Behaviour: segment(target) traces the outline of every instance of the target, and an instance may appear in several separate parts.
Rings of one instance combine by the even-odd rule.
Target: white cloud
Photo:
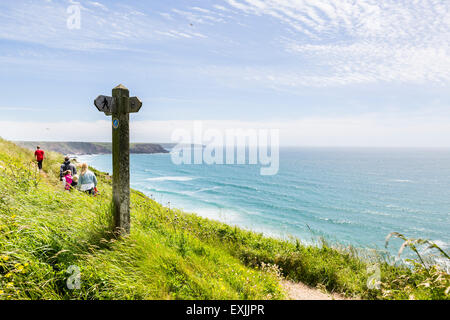
[[[163,12],[164,13],[159,13],[161,16],[168,20],[169,20],[173,21],[174,19],[171,14]]]
[[[91,5],[91,6],[99,8],[106,11],[109,11],[107,7],[104,5],[98,2],[90,1],[87,2]]]
[[[0,111],[41,111],[46,109],[41,109],[29,107],[0,107]]]
[[[233,77],[232,83],[243,78],[265,87],[287,90],[303,87],[322,87],[383,82],[448,85],[450,80],[450,2],[438,0],[416,1],[404,0],[392,1],[370,0],[362,1],[344,0],[225,0],[209,7],[193,6],[172,8],[165,12],[147,15],[128,5],[115,6],[110,3],[107,7],[100,1],[82,1],[81,30],[67,30],[66,25],[67,14],[65,10],[68,3],[36,2],[6,4],[0,14],[0,39],[5,39],[37,43],[52,47],[76,50],[141,50],[152,43],[168,39],[187,41],[213,39],[206,44],[207,52],[220,52],[236,59],[217,73],[213,66],[205,64],[206,73],[223,75],[223,81]],[[245,37],[249,37],[249,30],[257,31],[258,23],[281,23],[283,28],[276,28],[261,41],[230,35],[243,21],[251,27],[245,29]],[[266,55],[273,53],[280,61],[256,64],[262,60],[257,59],[242,71],[242,54],[259,54],[263,49]],[[222,28],[221,34],[211,27],[219,23],[233,24],[233,28]],[[281,61],[285,54],[290,58],[287,62]],[[248,18],[253,14],[258,21]],[[222,47],[209,47],[219,43]]]
[[[192,11],[180,10],[175,8],[171,11],[183,17],[189,21],[189,22],[199,24],[207,24],[211,25],[215,23],[221,22],[225,22],[223,18],[214,16],[209,14],[210,10],[198,10],[201,8],[194,7],[196,8],[191,8]]]
[[[450,147],[450,133],[449,118],[430,115],[415,116],[406,118],[402,115],[369,115],[342,117],[310,117],[299,120],[273,121],[238,121],[206,120],[202,121],[204,129],[215,129],[224,133],[228,129],[280,129],[280,145],[305,146],[358,146],[381,147]],[[0,121],[0,136],[9,140],[54,141],[111,141],[111,121],[103,120],[94,122],[73,121],[69,122],[26,122]],[[172,132],[176,129],[192,130],[194,122],[190,121],[179,120],[177,121],[132,121],[131,129],[131,140],[137,142],[170,142]]]
[[[345,45],[305,45],[292,42],[288,42],[285,47],[291,52],[296,53],[313,60],[318,64],[326,68],[326,74],[317,73],[316,75],[307,75],[302,78],[313,85],[320,86],[339,84],[374,82],[384,81],[388,82],[421,83],[433,82],[444,84],[450,80],[450,53],[449,48],[432,46],[428,47],[413,47],[406,45],[388,45],[381,43],[357,43]]]
[[[124,5],[107,7],[103,4],[95,1],[79,2],[74,1],[62,3],[30,1],[26,3],[16,2],[6,3],[0,13],[0,39],[4,39],[42,44],[52,48],[60,48],[74,50],[84,50],[88,51],[109,49],[116,50],[132,49],[133,44],[140,45],[160,40],[171,36],[169,30],[177,29],[177,25],[168,25],[132,7]],[[69,30],[65,25],[69,15],[66,11],[68,4],[81,6],[81,24],[80,29]],[[202,34],[189,30],[175,30],[190,36],[185,38],[203,38]]]
[[[407,0],[391,1],[368,0],[364,1],[343,0],[339,1],[329,0],[224,0],[229,6],[246,14],[272,17],[291,28],[290,39],[283,36],[281,43],[287,52],[296,55],[301,63],[306,63],[313,68],[310,72],[288,72],[284,75],[274,76],[279,79],[278,86],[286,82],[296,86],[308,85],[317,86],[341,85],[382,81],[408,83],[424,83],[429,82],[449,84],[450,79],[450,2],[437,0],[421,1],[411,1]]]
[[[194,32],[187,33],[183,32],[180,32],[176,30],[169,30],[165,32],[157,31],[156,32],[156,33],[167,36],[175,38],[194,38],[192,37],[206,38],[206,36],[202,34]]]
[[[207,13],[208,14],[212,12],[210,10],[198,7],[191,7],[192,10],[198,11],[203,13]]]
[[[341,34],[366,38],[377,36],[383,38],[418,38],[426,34],[433,36],[437,32],[448,32],[449,20],[449,2],[439,0],[419,1],[400,0],[396,1],[390,1],[368,0],[364,1],[344,0],[339,1],[329,0],[225,0],[230,6],[245,12],[260,15],[267,15],[272,16],[288,24],[295,29],[300,31],[306,29],[319,38],[323,38],[328,35]]]

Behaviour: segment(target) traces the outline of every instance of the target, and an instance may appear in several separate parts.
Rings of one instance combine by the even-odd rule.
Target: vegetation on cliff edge
[[[130,236],[116,240],[111,233],[111,177],[94,169],[99,179],[100,195],[94,198],[75,191],[69,193],[62,190],[58,176],[62,156],[48,151],[43,174],[38,174],[32,160],[32,152],[0,139],[0,299],[283,299],[287,298],[280,284],[280,276],[345,295],[373,299],[449,299],[449,275],[436,266],[422,266],[418,261],[414,269],[393,265],[381,257],[370,260],[361,258],[352,248],[342,249],[329,246],[324,242],[318,246],[308,246],[298,241],[282,241],[177,210],[166,208],[133,189],[131,205],[132,230]],[[367,286],[373,265],[380,269],[381,282],[371,289]],[[70,272],[80,270],[81,289],[68,289],[67,281],[73,280],[75,273]]]

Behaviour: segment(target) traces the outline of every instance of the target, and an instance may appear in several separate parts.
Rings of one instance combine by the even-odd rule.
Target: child
[[[71,187],[74,188],[76,188],[78,184],[78,175],[74,175],[72,179]]]
[[[65,189],[66,191],[70,191],[71,189],[71,185],[73,181],[72,177],[71,173],[72,174],[71,170],[68,170],[64,172],[64,179],[66,183],[65,185]]]

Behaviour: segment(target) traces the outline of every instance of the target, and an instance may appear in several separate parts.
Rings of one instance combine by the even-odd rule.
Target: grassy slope
[[[110,204],[111,194],[110,177],[97,171],[101,195],[95,198],[76,192],[68,193],[61,190],[58,179],[60,155],[51,152],[44,164],[45,177],[34,174],[35,170],[30,164],[32,153],[0,139],[0,299],[241,299],[282,299],[287,297],[279,285],[278,266],[286,277],[315,286],[319,286],[351,296],[360,296],[364,298],[407,298],[412,294],[417,298],[444,298],[445,283],[437,290],[417,285],[428,279],[420,273],[413,273],[408,269],[391,266],[379,260],[384,283],[383,290],[369,290],[366,285],[368,264],[355,256],[351,251],[336,250],[325,245],[319,248],[267,238],[257,234],[163,207],[137,191],[132,192],[132,231],[129,237],[117,240],[109,234],[111,213]],[[81,269],[81,290],[68,290],[66,284],[67,270],[73,264]]]

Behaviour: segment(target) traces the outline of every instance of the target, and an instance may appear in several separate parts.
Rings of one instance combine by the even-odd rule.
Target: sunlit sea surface
[[[259,165],[176,165],[172,163],[170,154],[131,154],[131,186],[165,205],[180,208],[187,212],[194,212],[205,217],[284,239],[294,236],[307,243],[319,237],[345,245],[384,249],[385,239],[390,232],[397,231],[409,237],[420,237],[430,239],[447,251],[450,241],[450,149],[411,149],[281,148],[280,153],[280,166],[278,174],[273,176],[261,176]],[[79,157],[79,161],[84,161],[100,170],[112,173],[111,155],[89,155]],[[389,248],[392,253],[396,252],[400,243],[394,241]]]

